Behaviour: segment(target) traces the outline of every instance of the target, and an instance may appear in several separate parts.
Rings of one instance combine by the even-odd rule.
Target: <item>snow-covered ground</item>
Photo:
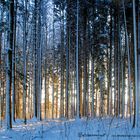
[[[132,129],[132,127],[129,122],[129,119],[108,118],[100,118],[90,119],[84,118],[86,119],[74,120],[65,121],[57,120],[48,120],[40,122],[36,121],[30,120],[27,125],[22,125],[21,121],[17,121],[14,125],[12,130],[8,131],[7,131],[3,129],[0,130],[0,140],[140,140],[140,128],[134,129]]]

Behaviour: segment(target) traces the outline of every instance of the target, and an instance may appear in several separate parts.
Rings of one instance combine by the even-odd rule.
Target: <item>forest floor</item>
[[[1,129],[0,132],[0,140],[140,140],[140,128],[134,129],[132,129],[132,127],[130,123],[129,124],[129,119],[125,119],[111,118],[105,117],[107,118],[97,118],[93,119],[85,118],[78,120],[60,121],[62,120],[46,120],[41,122],[30,120],[27,125],[23,125],[23,123],[19,120],[13,125],[13,129],[9,131],[4,130],[6,129]]]

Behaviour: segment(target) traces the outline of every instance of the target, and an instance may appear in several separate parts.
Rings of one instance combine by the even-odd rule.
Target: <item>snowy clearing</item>
[[[13,126],[13,130],[7,131],[3,129],[0,132],[0,140],[51,140],[139,140],[140,138],[140,129],[132,129],[131,124],[130,126],[129,120],[125,119],[109,118],[102,118],[90,119],[84,118],[86,119],[76,120],[63,121],[57,120],[48,120],[40,122],[37,122],[29,121],[27,125],[20,124],[19,122]]]

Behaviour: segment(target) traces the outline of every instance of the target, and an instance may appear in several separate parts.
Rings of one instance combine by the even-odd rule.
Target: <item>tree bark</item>
[[[8,18],[9,26],[7,38],[7,50],[6,65],[6,116],[5,114],[6,120],[6,129],[11,129],[12,127],[11,111],[11,84],[12,80],[11,82],[12,78],[12,57],[13,41],[13,33],[14,25],[13,27],[14,23],[14,0],[10,0],[8,4]]]

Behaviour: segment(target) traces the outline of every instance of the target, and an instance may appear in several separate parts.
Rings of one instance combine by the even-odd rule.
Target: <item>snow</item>
[[[48,120],[40,121],[28,120],[28,124],[26,125],[25,125],[19,120],[13,125],[13,129],[8,131],[4,129],[0,129],[0,140],[139,140],[140,138],[140,130],[139,128],[135,129],[132,129],[132,127],[130,123],[129,124],[129,119],[113,118],[108,117],[104,118],[96,118],[92,119],[88,118],[78,119],[74,119],[66,121],[58,120]]]

